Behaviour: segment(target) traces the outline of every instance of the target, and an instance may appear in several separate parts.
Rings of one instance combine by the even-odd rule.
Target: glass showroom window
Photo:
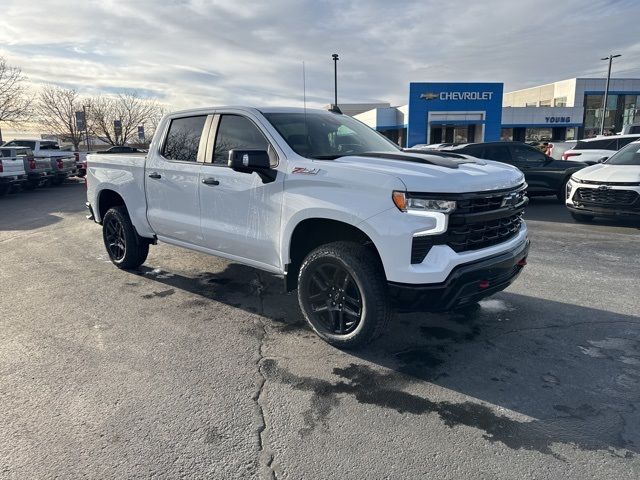
[[[527,128],[525,135],[525,141],[550,141],[552,137],[552,128]]]
[[[640,122],[640,95],[625,95],[624,98],[623,123],[625,125]]]
[[[502,128],[501,133],[501,141],[513,141],[513,128]]]
[[[557,107],[566,107],[567,103],[567,98],[566,96],[564,97],[558,97],[554,99],[554,106]]]
[[[585,108],[584,131],[584,137],[589,138],[599,134],[602,116],[602,111],[603,95],[598,94],[596,95],[585,95],[584,108]],[[614,129],[615,124],[615,120],[617,111],[618,95],[609,95],[607,101],[607,106],[605,120],[605,131]]]
[[[577,129],[574,127],[567,127],[566,129],[566,133],[565,140],[576,140],[577,138]]]

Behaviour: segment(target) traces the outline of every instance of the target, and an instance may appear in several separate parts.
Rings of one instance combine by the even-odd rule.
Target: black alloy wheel
[[[358,285],[347,269],[341,263],[328,261],[314,265],[310,275],[310,279],[304,287],[309,310],[316,321],[315,324],[321,326],[327,333],[335,335],[346,335],[354,331],[361,321],[363,309],[362,304],[362,296]]]
[[[115,216],[111,216],[104,222],[103,229],[104,227],[105,242],[108,252],[112,260],[117,262],[122,260],[126,254],[125,237],[124,228],[121,222]]]

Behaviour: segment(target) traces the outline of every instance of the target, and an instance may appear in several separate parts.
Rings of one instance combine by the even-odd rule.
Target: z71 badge
[[[296,167],[292,170],[291,174],[298,174],[315,175],[321,170],[317,168]]]

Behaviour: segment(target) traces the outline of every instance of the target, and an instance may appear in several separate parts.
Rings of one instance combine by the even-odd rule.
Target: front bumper
[[[426,284],[420,285],[389,282],[389,291],[394,307],[398,310],[404,312],[427,311],[445,311],[475,302],[505,289],[517,278],[526,263],[530,243],[529,240],[515,248],[499,255],[455,267],[444,282],[435,284]]]
[[[591,184],[572,182],[567,186],[566,199],[566,206],[571,213],[600,217],[613,218],[629,217],[636,218],[640,217],[640,186],[636,185],[610,184],[605,183],[599,184]],[[617,195],[623,193],[630,196],[628,201],[621,201],[616,197],[602,201],[587,201],[579,197],[578,190],[596,191],[606,187],[606,191],[613,195]],[[635,193],[635,200],[633,200],[634,191]]]
[[[583,207],[566,204],[569,211],[577,214],[594,216],[598,217],[615,218],[629,217],[636,218],[640,218],[640,210],[635,211],[631,210],[618,209],[592,206],[585,206]]]

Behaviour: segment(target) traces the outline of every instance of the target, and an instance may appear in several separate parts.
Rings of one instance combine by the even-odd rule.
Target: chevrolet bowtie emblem
[[[420,96],[421,99],[431,100],[436,99],[440,96],[439,95],[438,93],[429,92],[427,93],[422,93]]]

